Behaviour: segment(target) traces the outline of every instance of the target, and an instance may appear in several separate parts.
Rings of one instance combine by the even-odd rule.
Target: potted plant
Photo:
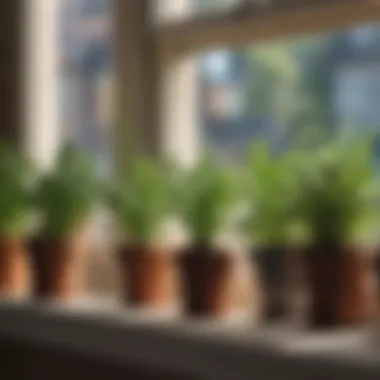
[[[0,249],[0,292],[7,295],[16,295],[27,290],[28,274],[26,256],[26,238],[30,230],[32,220],[31,217],[32,206],[30,189],[32,169],[30,163],[10,146],[5,143],[1,143],[0,146]]]
[[[235,187],[230,172],[225,168],[217,166],[208,158],[204,158],[193,168],[183,173],[179,181],[177,210],[189,234],[190,244],[184,248],[181,256],[182,260],[181,265],[185,296],[185,306],[188,313],[194,315],[203,315],[222,316],[231,312],[234,307],[230,291],[233,274],[234,258],[227,248],[220,247],[216,243],[217,238],[226,226],[227,221],[235,200]]]
[[[362,243],[359,239],[373,223],[376,209],[372,196],[372,182],[375,176],[370,144],[366,139],[362,141],[334,143],[318,151],[317,155],[309,158],[308,168],[303,171],[300,182],[303,193],[302,201],[300,204],[309,235],[309,248],[307,252],[307,260],[310,277],[311,295],[311,320],[314,325],[323,326],[338,326],[358,324],[368,321],[373,315],[376,300],[373,267],[373,256],[371,247]]]
[[[264,307],[264,319],[273,319],[285,316],[289,310],[290,304],[288,295],[290,288],[289,277],[291,273],[291,265],[298,259],[297,254],[298,250],[296,246],[297,238],[297,219],[296,208],[299,197],[299,193],[290,155],[273,155],[265,143],[256,144],[251,153],[248,168],[249,172],[246,177],[248,180],[244,187],[244,191],[247,191],[248,214],[245,218],[243,226],[251,244],[254,245],[253,252],[254,260],[258,265],[260,277],[263,285],[265,298]]]
[[[89,219],[99,197],[99,185],[95,169],[92,164],[91,159],[75,145],[68,143],[59,152],[55,166],[38,181],[36,188],[34,200],[41,219],[41,224],[38,236],[31,241],[31,259],[34,270],[34,292],[35,296],[44,298],[67,299],[74,297],[78,290],[79,282],[82,278],[82,266],[86,251],[86,233]]]
[[[159,240],[162,228],[169,211],[170,193],[168,168],[145,157],[140,157],[132,163],[125,177],[110,189],[108,193],[108,204],[114,215],[123,238],[118,254],[118,258],[122,283],[122,294],[125,300],[140,307],[155,308],[167,308],[176,302],[178,284],[175,261],[171,252],[161,244]]]

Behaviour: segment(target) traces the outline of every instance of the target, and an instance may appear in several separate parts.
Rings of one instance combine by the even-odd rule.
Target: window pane
[[[70,139],[75,141],[93,155],[101,170],[109,172],[111,161],[110,138],[111,117],[110,112],[110,92],[112,67],[111,46],[111,0],[62,0],[60,31],[61,40],[60,77],[59,95],[60,99],[60,118],[63,140]]]
[[[152,0],[152,3],[155,19],[161,22],[168,22],[177,21],[180,19],[221,13],[233,10],[235,8],[242,3],[242,0]]]
[[[212,147],[221,158],[234,161],[242,159],[247,149],[258,139],[266,139],[275,150],[283,150],[302,143],[330,136],[336,131],[349,128],[361,133],[370,128],[380,135],[380,114],[379,110],[380,94],[380,68],[379,49],[380,27],[377,23],[360,27],[313,36],[275,41],[238,50],[229,49],[211,52],[199,57],[199,76],[202,86],[201,117],[206,146]]]

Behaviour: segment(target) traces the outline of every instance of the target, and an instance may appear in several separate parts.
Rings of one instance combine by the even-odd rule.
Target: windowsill
[[[93,306],[89,303],[85,306],[62,307],[57,305],[40,306],[2,301],[0,305],[0,336],[10,340],[14,339],[51,347],[62,348],[101,359],[110,359],[114,361],[132,361],[144,367],[173,370],[179,373],[200,375],[205,379],[240,379],[250,378],[255,374],[260,374],[260,380],[273,379],[280,377],[288,379],[357,379],[377,378],[380,374],[380,349],[376,350],[374,342],[376,336],[367,329],[348,331],[337,331],[321,333],[292,330],[288,328],[277,326],[262,328],[232,326],[226,323],[171,320],[151,316],[147,313],[125,310],[117,310],[111,305]],[[353,373],[357,373],[359,377],[353,377]]]

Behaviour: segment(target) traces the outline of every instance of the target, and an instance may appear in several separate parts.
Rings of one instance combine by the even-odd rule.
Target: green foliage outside
[[[238,54],[244,54],[247,65],[247,76],[245,86],[245,113],[259,120],[265,119],[274,129],[270,132],[274,139],[290,137],[296,145],[312,144],[315,140],[319,140],[328,135],[331,128],[329,116],[331,105],[331,83],[335,53],[345,36],[344,32],[332,32],[318,35],[266,42],[257,45],[249,46],[244,50],[234,52]],[[231,9],[241,2],[234,0],[194,0],[195,9],[200,13],[215,12]]]
[[[333,130],[329,116],[331,109],[331,81],[333,70],[334,48],[339,45],[340,38],[339,34],[329,34],[316,37],[301,38],[291,41],[284,41],[272,42],[248,48],[245,53],[248,66],[247,71],[248,76],[245,95],[246,105],[246,113],[259,120],[265,120],[271,127],[271,140],[278,141],[290,141],[291,146],[302,146],[313,145],[317,141],[327,141]]]

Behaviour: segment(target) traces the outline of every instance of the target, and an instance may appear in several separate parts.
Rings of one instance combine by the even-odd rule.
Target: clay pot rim
[[[188,255],[202,257],[206,256],[207,257],[233,257],[233,251],[230,247],[226,246],[217,245],[211,244],[207,245],[205,244],[201,245],[196,243],[191,242],[184,245],[180,248],[181,257],[183,255]]]
[[[75,235],[73,236],[56,236],[58,237],[50,236],[44,236],[40,236],[30,237],[27,241],[29,244],[34,245],[65,245],[68,243],[79,243],[85,240],[82,238],[84,237]]]
[[[19,243],[23,243],[28,241],[28,237],[26,236],[1,236],[0,234],[0,241],[2,242]]]
[[[262,244],[264,245],[254,245],[251,247],[251,251],[257,252],[264,251],[284,251],[288,252],[297,251],[304,248],[304,247],[305,246],[293,244],[295,245],[285,245],[287,244],[281,245],[266,245]]]
[[[168,247],[164,245],[158,244],[153,244],[131,243],[123,243],[118,245],[115,251],[120,255],[131,255],[135,254],[140,255],[164,255],[166,256],[173,255],[173,250]]]

